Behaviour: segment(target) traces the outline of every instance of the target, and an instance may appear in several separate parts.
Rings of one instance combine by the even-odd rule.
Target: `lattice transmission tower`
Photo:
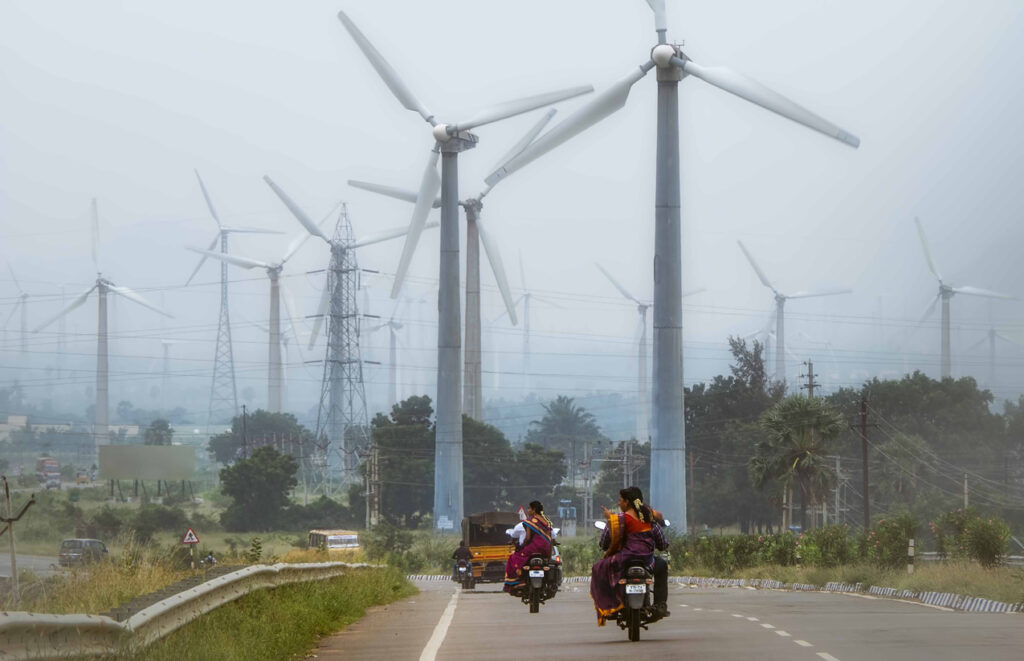
[[[356,296],[360,285],[360,272],[354,248],[355,238],[347,210],[347,205],[343,205],[330,245],[331,259],[327,274],[327,294],[330,306],[320,312],[326,316],[327,346],[315,436],[322,456],[320,463],[324,471],[321,487],[327,494],[338,481],[343,488],[357,480],[360,452],[369,445],[369,432],[360,348],[360,315]]]
[[[220,266],[221,274],[221,299],[210,400],[207,425],[219,423],[226,419],[230,422],[236,415],[238,408],[229,312],[228,283],[228,263],[222,262]],[[228,254],[228,234],[221,231],[220,240],[222,253]]]

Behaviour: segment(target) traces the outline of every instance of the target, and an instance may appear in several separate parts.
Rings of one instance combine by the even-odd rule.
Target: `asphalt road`
[[[540,614],[530,615],[525,604],[499,592],[499,586],[483,585],[470,592],[459,592],[451,582],[419,582],[420,595],[369,611],[366,616],[338,634],[324,639],[315,653],[318,659],[371,659],[435,661],[468,660],[472,661],[625,659],[629,658],[788,661],[964,660],[991,661],[1024,659],[1024,615],[961,613],[893,600],[846,595],[725,588],[690,588],[672,585],[669,603],[672,616],[652,625],[635,644],[627,641],[626,633],[610,623],[598,629],[586,583],[566,584],[558,597],[541,606]]]
[[[30,570],[41,576],[50,576],[58,571],[51,569],[51,565],[56,565],[59,559],[55,556],[44,556],[24,555],[18,552],[17,559],[17,566],[20,574],[23,570]],[[10,558],[6,535],[0,538],[0,577],[10,577]]]

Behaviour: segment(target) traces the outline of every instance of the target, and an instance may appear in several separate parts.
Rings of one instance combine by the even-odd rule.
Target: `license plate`
[[[528,575],[532,578],[543,578],[544,576],[544,571],[542,570],[530,570]]]
[[[625,587],[626,594],[642,594],[646,592],[646,585],[642,584],[627,584]]]

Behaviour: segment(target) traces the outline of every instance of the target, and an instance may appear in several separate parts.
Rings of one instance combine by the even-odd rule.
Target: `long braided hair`
[[[630,486],[619,491],[620,496],[628,502],[630,509],[633,509],[640,521],[649,523],[654,521],[654,514],[652,509],[643,502],[643,495],[641,490],[635,486]]]

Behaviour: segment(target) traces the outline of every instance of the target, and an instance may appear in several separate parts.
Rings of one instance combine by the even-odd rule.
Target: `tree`
[[[650,475],[650,444],[631,440],[621,442],[603,457],[598,478],[593,490],[595,512],[603,504],[611,509],[613,504],[618,502],[618,493],[624,484],[625,449],[629,445],[629,453],[632,457],[633,469],[631,473],[630,485],[639,487],[646,497],[649,493]],[[671,513],[667,516],[671,519]],[[654,503],[655,508],[659,505]]]
[[[464,504],[466,513],[500,510],[506,510],[510,504],[507,489],[511,471],[515,464],[515,454],[508,439],[497,428],[463,415]]]
[[[144,445],[171,445],[172,438],[174,433],[167,420],[162,419],[158,419],[153,421],[150,425],[144,432]]]
[[[513,506],[524,505],[533,500],[548,501],[546,512],[556,512],[553,501],[559,486],[566,476],[566,459],[561,450],[546,448],[526,442],[516,453],[514,462],[510,468],[509,474],[508,501]]]
[[[416,527],[432,512],[434,471],[434,428],[431,422],[433,411],[429,396],[413,396],[393,406],[390,417],[378,413],[371,423],[371,435],[377,449],[382,517],[390,523],[402,527]]]
[[[249,459],[239,459],[234,465],[220,470],[221,493],[231,497],[234,501],[221,515],[221,523],[230,531],[258,530],[263,531],[272,529],[279,523],[282,512],[288,503],[288,494],[297,485],[296,474],[298,467],[297,462],[291,456],[279,453],[274,447],[266,446],[255,449]]]
[[[255,448],[265,445],[274,446],[293,455],[305,456],[310,454],[313,448],[313,434],[296,420],[292,414],[284,413],[274,413],[259,409],[246,415],[244,421],[242,416],[236,416],[232,421],[231,430],[212,437],[207,448],[217,462],[228,465],[243,456],[243,426],[244,428],[244,443],[247,453],[251,455]]]
[[[768,438],[757,445],[756,453],[749,462],[751,479],[757,488],[763,488],[769,481],[774,480],[785,486],[796,485],[801,496],[800,513],[802,530],[807,528],[806,507],[828,492],[836,478],[826,456],[827,446],[844,428],[843,420],[839,412],[822,400],[796,395],[786,398],[771,407],[761,418],[761,426]]]
[[[532,421],[525,442],[547,449],[561,451],[570,462],[570,475],[575,476],[575,468],[585,442],[593,442],[608,441],[597,425],[594,416],[582,407],[575,404],[574,398],[561,395],[542,407],[545,412],[541,419]]]

